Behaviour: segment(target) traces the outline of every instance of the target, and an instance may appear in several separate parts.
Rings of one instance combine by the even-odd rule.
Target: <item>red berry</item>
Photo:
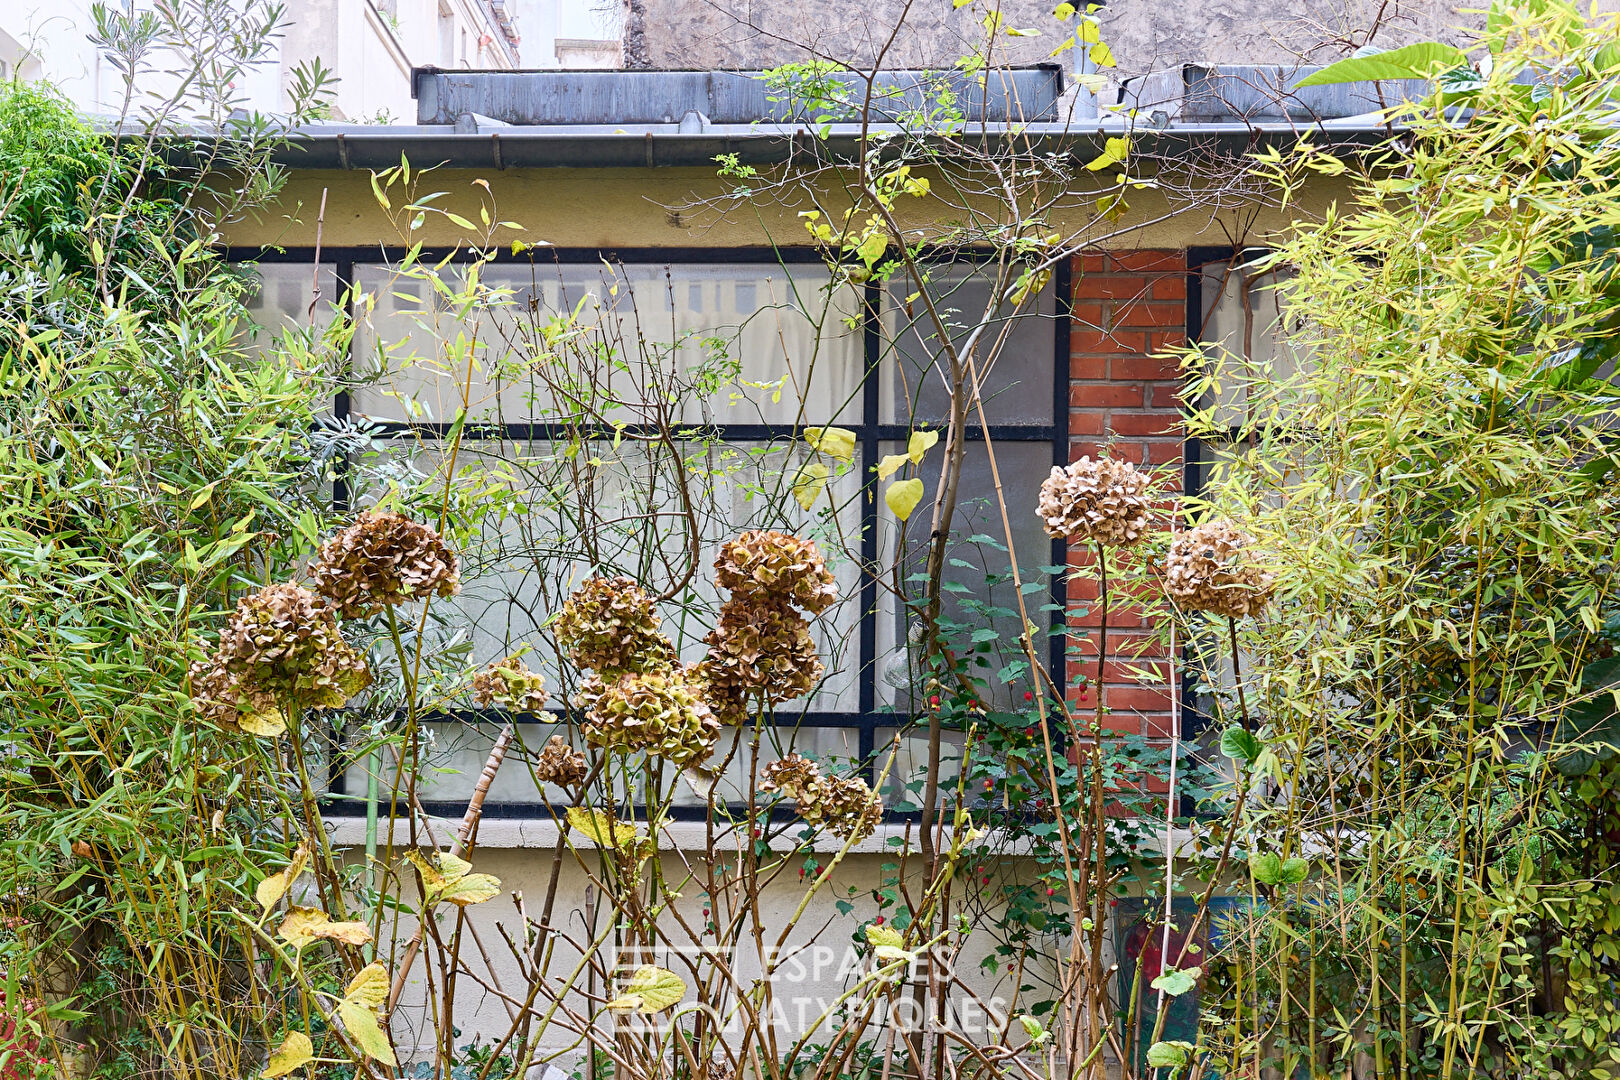
[[[1046,895],[1050,897],[1051,896],[1055,895],[1055,889],[1049,887],[1046,891]]]
[[[940,703],[940,698],[936,695],[929,697],[929,706],[932,708],[938,708]]]
[[[1023,696],[1025,701],[1028,702],[1033,700],[1033,693],[1026,691]]]
[[[881,914],[874,919],[874,924],[879,925],[883,924],[884,918]]]

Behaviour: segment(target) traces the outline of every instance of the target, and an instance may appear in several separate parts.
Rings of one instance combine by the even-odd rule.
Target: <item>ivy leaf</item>
[[[884,494],[885,502],[891,511],[902,521],[907,520],[922,498],[924,485],[920,479],[913,478],[891,484]]]
[[[1234,725],[1221,732],[1220,747],[1222,754],[1230,758],[1252,765],[1261,753],[1262,747],[1255,736],[1238,725]]]
[[[1201,973],[1201,967],[1192,967],[1187,969],[1165,971],[1151,981],[1151,989],[1162,991],[1168,996],[1179,996],[1193,990]]]
[[[925,430],[918,430],[911,434],[908,441],[907,456],[912,463],[919,465],[927,451],[939,442],[939,435],[937,431]]]
[[[792,484],[792,493],[796,501],[804,511],[810,511],[825,489],[831,471],[826,464],[818,462],[810,462],[801,467]]]
[[[302,843],[294,852],[287,866],[280,871],[263,879],[255,889],[255,895],[266,915],[286,893],[291,885],[303,872],[307,866],[309,851],[307,843]]]
[[[365,945],[373,939],[367,924],[355,921],[334,922],[324,910],[306,907],[292,907],[278,929],[278,934],[296,949],[300,950],[316,940],[332,940],[354,945]]]
[[[294,1031],[289,1033],[270,1055],[267,1065],[261,1076],[266,1080],[285,1076],[312,1060],[314,1056],[312,1041],[304,1032]]]
[[[805,429],[806,441],[812,448],[841,462],[852,461],[856,440],[854,432],[838,427],[810,427]]]
[[[1468,63],[1465,54],[1454,46],[1438,42],[1421,42],[1384,52],[1354,56],[1330,65],[1299,81],[1297,88],[1361,81],[1419,79],[1427,78],[1438,68],[1449,70]]]
[[[1180,1068],[1190,1063],[1194,1049],[1193,1044],[1183,1041],[1158,1041],[1148,1048],[1145,1061],[1149,1066],[1158,1067]]]
[[[679,975],[665,969],[645,964],[636,970],[625,984],[623,993],[605,1006],[610,1010],[625,1011],[635,1010],[646,1016],[673,1007],[684,996],[686,985]]]

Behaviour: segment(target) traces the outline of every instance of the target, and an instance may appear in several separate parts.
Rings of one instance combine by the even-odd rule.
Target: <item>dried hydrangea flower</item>
[[[562,735],[552,735],[538,757],[535,770],[536,776],[541,782],[566,787],[575,785],[584,780],[587,774],[586,759],[583,753],[575,750]]]
[[[619,576],[610,578],[594,577],[584,582],[567,600],[553,627],[557,640],[576,667],[593,670],[606,677],[664,668],[674,664],[676,654],[672,645],[659,629],[660,621],[649,596],[631,578]]]
[[[709,648],[702,675],[721,695],[762,693],[770,703],[780,703],[810,693],[823,673],[806,619],[785,605],[753,603],[747,596],[737,596],[722,605],[718,625],[704,638]]]
[[[795,802],[797,815],[808,824],[823,826],[840,839],[858,841],[870,835],[881,821],[882,801],[863,778],[826,777],[817,765],[795,752],[765,767],[761,790],[778,792]]]
[[[220,664],[217,657],[191,664],[188,675],[192,700],[203,719],[221,728],[267,736],[279,735],[286,730],[285,720],[272,695],[244,687],[239,678]]]
[[[582,730],[588,742],[603,748],[645,752],[682,764],[703,761],[712,751],[721,728],[704,699],[691,682],[686,668],[672,667],[643,672],[627,673],[607,681],[594,676],[583,681],[575,701],[588,712]]]
[[[756,530],[745,532],[723,545],[715,563],[717,584],[739,597],[748,597],[760,603],[795,606],[814,614],[825,610],[837,600],[838,593],[835,579],[814,543],[779,531]]]
[[[473,691],[475,703],[481,707],[497,706],[523,713],[541,713],[549,697],[542,675],[529,671],[520,656],[514,655],[492,663],[473,676]]]
[[[718,721],[725,726],[742,726],[749,721],[749,713],[746,688],[725,678],[723,666],[718,665],[714,659],[707,658],[689,668],[689,681],[704,698]]]
[[[1040,490],[1037,513],[1049,535],[1114,546],[1130,546],[1146,537],[1151,506],[1151,476],[1137,471],[1132,463],[1110,458],[1083,457],[1065,468],[1054,466]]]
[[[390,607],[436,594],[444,599],[454,595],[460,588],[458,559],[434,529],[393,512],[364,512],[321,546],[312,569],[315,590],[329,600],[343,618],[361,618]]]
[[[371,681],[363,658],[343,641],[331,609],[311,591],[291,583],[270,585],[242,599],[223,631],[212,665],[221,671],[204,676],[204,687],[211,693],[236,694],[238,711],[253,712],[265,700],[301,708],[338,708]]]
[[[1269,602],[1274,588],[1274,577],[1254,562],[1249,551],[1254,540],[1227,521],[1218,520],[1204,523],[1176,536],[1170,545],[1163,574],[1166,593],[1181,607],[1233,618],[1259,614]]]

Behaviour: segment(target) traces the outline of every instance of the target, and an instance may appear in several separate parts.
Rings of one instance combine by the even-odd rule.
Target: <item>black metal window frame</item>
[[[861,558],[868,567],[878,562],[878,480],[873,470],[884,442],[905,441],[911,426],[880,422],[880,369],[885,359],[882,334],[883,284],[870,281],[863,286],[863,376],[860,423],[841,421],[840,426],[855,431],[861,462]],[[906,727],[913,718],[905,713],[880,710],[877,703],[878,583],[863,574],[860,599],[858,708],[854,712],[804,711],[791,715],[793,727],[840,729],[858,734],[858,754],[869,782],[876,782],[877,729]],[[692,247],[545,248],[539,259],[561,265],[687,265],[776,264],[786,268],[825,264],[815,249],[743,246],[718,248]],[[1052,423],[989,426],[988,441],[1049,445],[1054,466],[1069,463],[1069,382],[1072,296],[1070,264],[1066,259],[1053,268]],[[385,247],[323,246],[319,251],[319,264],[332,267],[339,297],[356,287],[356,266],[385,265],[404,256],[403,250]],[[317,251],[312,245],[268,248],[226,248],[225,258],[232,263],[315,265]],[[727,424],[701,429],[729,441],[766,443],[794,436],[794,429],[766,424]],[[477,424],[479,437],[540,442],[562,431],[562,424]],[[372,421],[379,435],[437,439],[452,425],[442,422]],[[544,815],[541,803],[487,802],[482,810],[485,818],[524,819]],[[1061,694],[1064,686],[1067,634],[1053,634],[1049,640],[1049,663]],[[345,776],[338,770],[328,777],[335,817],[363,811],[345,797]],[[445,247],[420,251],[418,263],[474,261],[470,249]],[[444,712],[443,721],[500,722],[506,718],[499,711],[468,709]],[[989,250],[955,249],[936,255],[941,263],[969,263],[994,256]],[[457,816],[464,810],[464,802],[425,800],[421,809],[434,816]],[[333,484],[334,507],[346,511],[350,494],[341,462]],[[1063,626],[1064,580],[1054,575],[1049,598],[1058,606],[1052,625]],[[348,393],[339,391],[333,399],[333,417],[341,422],[353,415]],[[1048,553],[1051,565],[1067,564],[1067,546],[1061,538],[1052,540]],[[529,265],[531,256],[500,250],[492,262]],[[671,807],[677,820],[702,818],[704,807]],[[986,430],[975,422],[965,429],[970,444],[986,442]],[[917,815],[891,812],[890,818],[904,820]],[[463,436],[476,429],[469,423]]]

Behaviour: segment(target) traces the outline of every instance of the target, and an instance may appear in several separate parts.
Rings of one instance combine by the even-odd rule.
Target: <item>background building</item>
[[[331,119],[353,122],[403,122],[413,114],[410,74],[413,67],[511,69],[521,65],[517,14],[513,0],[288,0],[285,25],[274,60],[244,74],[241,107],[262,112],[285,111],[296,67],[317,58],[336,77]],[[0,77],[51,81],[84,113],[117,114],[125,91],[122,76],[92,40],[96,25],[91,0],[12,0],[0,6]],[[157,55],[140,88],[162,93],[165,82],[163,56]],[[150,0],[112,0],[111,7],[150,8]]]

